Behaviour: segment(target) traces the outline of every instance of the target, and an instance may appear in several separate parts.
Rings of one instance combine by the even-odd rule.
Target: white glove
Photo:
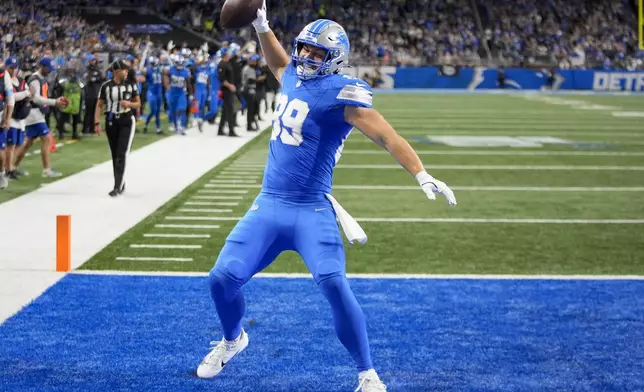
[[[449,205],[456,205],[457,203],[453,191],[445,183],[434,178],[426,172],[422,171],[415,176],[418,182],[422,189],[430,200],[435,200],[436,198],[435,193],[442,194],[447,200]]]
[[[267,32],[271,30],[267,19],[266,6],[266,0],[264,0],[261,8],[257,10],[257,15],[256,19],[252,23],[252,24],[258,34]]]

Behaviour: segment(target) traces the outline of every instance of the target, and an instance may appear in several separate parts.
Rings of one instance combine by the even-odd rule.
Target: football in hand
[[[226,0],[221,11],[220,18],[220,22],[221,26],[227,29],[235,29],[245,27],[251,24],[255,19],[257,14],[257,10],[263,6],[263,0]]]

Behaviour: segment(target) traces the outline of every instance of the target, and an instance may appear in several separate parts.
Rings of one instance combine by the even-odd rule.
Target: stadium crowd
[[[272,27],[284,45],[289,46],[295,36],[306,23],[317,18],[329,18],[337,21],[345,27],[352,38],[352,63],[414,66],[426,64],[478,64],[489,55],[495,62],[508,66],[528,65],[538,63],[556,64],[563,68],[608,68],[643,69],[644,51],[638,50],[635,5],[632,0],[587,0],[572,2],[561,0],[542,1],[538,0],[476,0],[474,4],[469,0],[420,0],[412,2],[401,0],[312,0],[285,1],[268,0],[268,7],[272,9]],[[207,1],[191,0],[177,0],[170,3],[164,13],[173,20],[210,37],[224,41],[249,37],[249,31],[224,31],[218,25],[219,6]]]

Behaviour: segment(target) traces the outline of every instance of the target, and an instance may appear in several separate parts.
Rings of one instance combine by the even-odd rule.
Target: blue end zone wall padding
[[[26,308],[0,326],[0,391],[216,391],[220,392],[271,391],[352,391],[357,383],[356,372],[347,353],[335,337],[329,306],[310,279],[255,279],[246,286],[247,312],[245,322],[251,345],[214,380],[199,380],[193,372],[208,350],[208,341],[222,338],[206,278],[80,275],[68,275]],[[350,282],[366,313],[375,365],[391,391],[644,391],[644,281],[442,280],[359,279]]]
[[[432,89],[468,89],[473,90],[498,88],[497,76],[498,74],[496,68],[462,68],[453,76],[442,75],[438,67],[419,67],[415,68],[399,67],[389,76],[393,78],[393,87],[397,89],[423,88]],[[608,71],[586,70],[557,70],[558,74],[562,78],[559,89],[567,90],[644,92],[644,71]],[[506,78],[506,89],[533,90],[541,90],[546,84],[546,77],[542,69],[506,68],[505,72]]]

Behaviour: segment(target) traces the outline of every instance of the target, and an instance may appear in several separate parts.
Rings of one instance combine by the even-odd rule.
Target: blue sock
[[[188,123],[187,116],[186,112],[182,112],[180,116],[181,116],[181,123],[184,129],[185,127],[186,129]]]
[[[343,276],[336,276],[321,281],[318,285],[324,295],[332,306],[334,323],[336,332],[339,339],[348,351],[355,363],[359,372],[368,370],[373,368],[367,334],[365,318],[362,309],[358,303],[350,287],[347,279]]]
[[[215,304],[216,308],[224,333],[224,338],[230,341],[234,340],[241,334],[242,326],[241,322],[245,312],[245,301],[241,288],[242,284],[214,269],[212,269],[209,275],[209,280],[211,296]]]
[[[156,127],[157,129],[161,129],[161,124],[160,113],[158,110],[155,116],[155,121]]]

